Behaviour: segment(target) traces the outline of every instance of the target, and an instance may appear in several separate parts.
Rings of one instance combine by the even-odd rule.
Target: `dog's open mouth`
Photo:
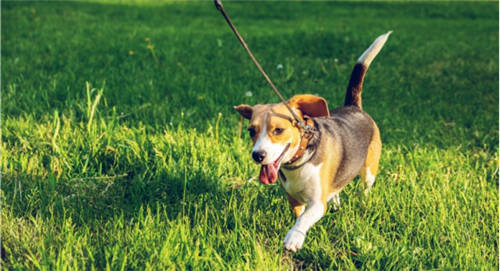
[[[281,155],[272,163],[271,164],[263,165],[261,167],[259,178],[262,184],[271,184],[275,182],[278,176],[278,172],[282,158],[288,149],[290,145],[289,143],[285,148]]]

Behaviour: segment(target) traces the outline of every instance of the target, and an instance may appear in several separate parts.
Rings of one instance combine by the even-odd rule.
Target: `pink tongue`
[[[277,178],[277,169],[273,162],[272,164],[264,165],[262,165],[259,177],[261,183],[266,184],[271,184],[275,182]]]

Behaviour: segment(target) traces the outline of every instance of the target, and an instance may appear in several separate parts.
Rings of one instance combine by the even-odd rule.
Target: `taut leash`
[[[246,44],[242,37],[237,30],[226,13],[223,7],[221,0],[213,0],[216,7],[221,13],[232,30],[248,54],[259,70],[271,87],[275,93],[281,100],[284,105],[285,105],[299,125],[303,132],[307,132],[311,131],[313,127],[302,121],[295,113],[290,107],[286,101],[280,93],[269,77],[265,72]]]

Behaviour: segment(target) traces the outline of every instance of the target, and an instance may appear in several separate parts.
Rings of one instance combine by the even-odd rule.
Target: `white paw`
[[[367,187],[369,188],[364,189],[363,194],[364,192],[364,196],[368,196],[371,190],[371,187]]]
[[[295,252],[302,248],[303,243],[305,239],[305,233],[296,229],[292,228],[293,229],[289,230],[284,240],[284,245],[286,249],[290,251]]]

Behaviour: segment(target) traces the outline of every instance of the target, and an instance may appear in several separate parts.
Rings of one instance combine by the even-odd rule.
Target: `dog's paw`
[[[303,243],[305,239],[305,233],[296,229],[292,228],[293,229],[289,230],[284,240],[284,245],[286,249],[290,251],[295,252],[302,248]]]
[[[365,197],[368,196],[371,190],[371,187],[367,187],[369,188],[364,189],[363,193]]]

